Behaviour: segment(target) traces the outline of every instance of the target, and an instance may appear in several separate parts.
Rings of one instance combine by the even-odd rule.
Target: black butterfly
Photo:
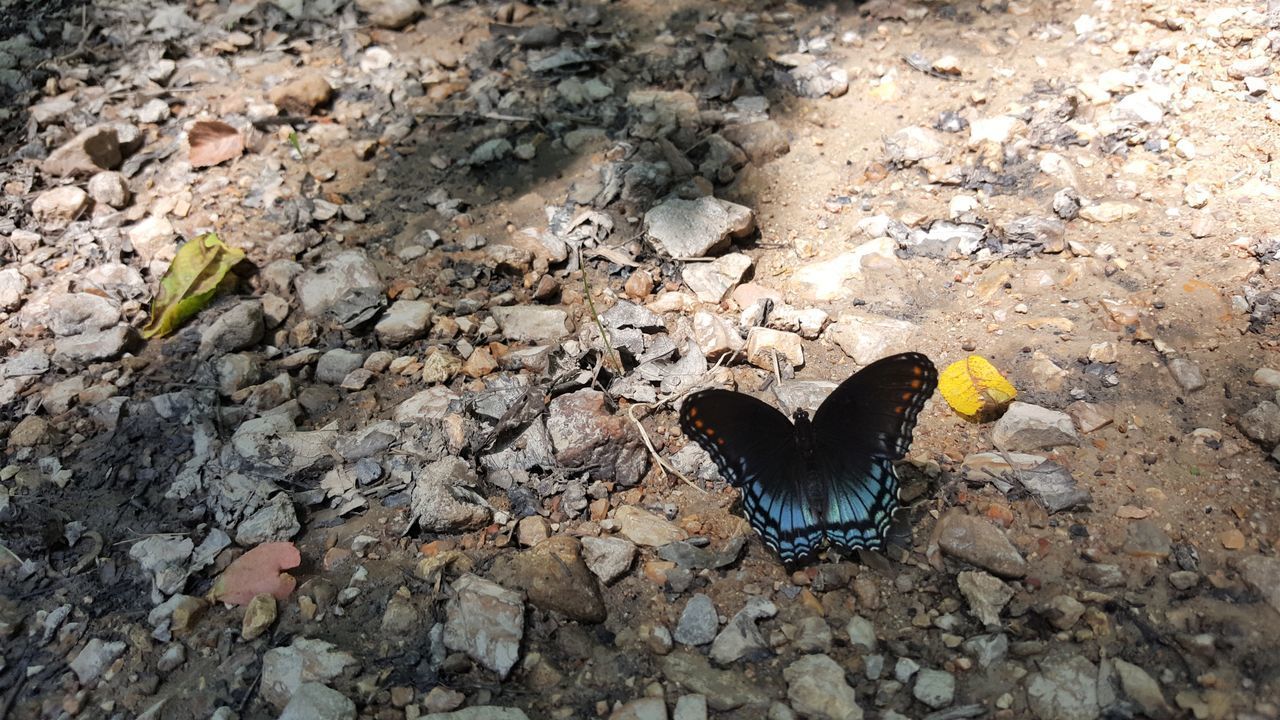
[[[748,521],[788,566],[804,563],[826,544],[846,550],[881,548],[898,504],[898,482],[892,462],[902,457],[910,445],[917,416],[937,386],[937,372],[931,361],[920,353],[904,353],[880,359],[846,379],[823,402],[811,420],[803,409],[794,412],[794,426],[780,411],[746,394],[720,389],[703,390],[689,396],[681,408],[680,427],[712,456],[724,478],[740,490]]]

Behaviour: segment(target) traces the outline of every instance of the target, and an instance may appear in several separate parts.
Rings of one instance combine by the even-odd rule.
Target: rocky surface
[[[1280,90],[1273,84],[1280,11],[1255,3],[705,3],[673,9],[642,3],[349,0],[182,3],[26,3],[0,43],[0,181],[0,717],[564,718],[1237,718],[1280,718],[1274,628],[1280,619],[1280,372],[1276,368],[1277,187],[1267,142],[1280,118]],[[678,428],[683,392],[716,385],[809,411],[857,368],[904,349],[926,352],[940,368],[975,353],[989,359],[1019,391],[1002,418],[972,424],[936,397],[924,408],[900,473],[903,507],[887,551],[784,568],[743,521],[737,493]],[[182,244],[212,230],[246,257],[173,333],[148,338],[147,320]],[[210,126],[232,152],[210,161]]]

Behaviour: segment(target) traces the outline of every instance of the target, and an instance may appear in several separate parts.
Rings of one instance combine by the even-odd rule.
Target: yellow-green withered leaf
[[[980,422],[996,419],[1018,395],[1016,389],[989,361],[980,356],[974,355],[953,363],[939,375],[939,390],[950,407],[965,418]]]
[[[229,270],[244,258],[244,251],[224,244],[216,233],[209,233],[186,242],[178,249],[172,262],[161,278],[159,291],[153,303],[149,320],[142,332],[143,338],[162,337],[171,333],[184,322],[196,314],[209,303]]]

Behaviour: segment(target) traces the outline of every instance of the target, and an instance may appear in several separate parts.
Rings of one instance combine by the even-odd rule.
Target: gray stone
[[[1076,624],[1085,611],[1084,605],[1074,598],[1068,595],[1057,595],[1046,604],[1043,613],[1053,627],[1059,630],[1068,630]]]
[[[662,671],[668,682],[705,696],[710,707],[715,710],[726,712],[745,707],[741,715],[747,717],[756,715],[770,704],[771,698],[768,692],[756,681],[749,678],[739,670],[716,670],[705,657],[695,652],[677,651],[663,657],[660,661]]]
[[[287,540],[297,534],[301,528],[295,510],[288,494],[282,492],[271,496],[265,503],[236,526],[235,533],[236,542],[243,546],[250,547],[266,542]]]
[[[1276,612],[1280,613],[1280,558],[1255,555],[1241,559],[1237,563],[1237,567],[1246,584],[1261,596]]]
[[[49,370],[50,366],[49,356],[43,347],[34,347],[16,354],[10,355],[3,365],[0,365],[0,375],[7,378],[26,377],[33,377],[42,375]]]
[[[521,306],[498,307],[492,308],[491,312],[504,336],[510,340],[538,343],[555,343],[569,336],[573,332],[573,327],[566,312],[562,309],[549,307],[520,305]]]
[[[908,166],[928,160],[941,159],[947,152],[946,140],[943,134],[931,128],[920,126],[910,126],[896,131],[883,141],[887,158],[892,163],[899,166]]]
[[[1051,448],[1063,445],[1079,445],[1079,437],[1070,416],[1065,413],[1022,402],[1014,401],[992,430],[992,440],[996,447],[1005,451],[1025,451]]]
[[[55,296],[49,303],[49,309],[46,319],[46,324],[55,335],[62,336],[76,335],[110,328],[120,322],[121,314],[119,305],[116,301],[91,293],[69,293]]]
[[[917,675],[915,684],[913,688],[913,696],[922,703],[935,710],[951,705],[954,700],[955,690],[955,679],[952,674],[941,670],[922,669]]]
[[[254,346],[262,339],[264,330],[262,303],[256,300],[249,300],[238,303],[222,314],[202,332],[200,344],[200,355],[207,357],[228,352],[234,352]]]
[[[136,269],[121,263],[105,263],[91,269],[83,275],[82,288],[87,291],[96,289],[102,294],[112,298],[119,302],[150,299],[150,291],[141,275]]]
[[[341,384],[350,373],[364,365],[364,354],[342,348],[335,348],[325,352],[316,363],[315,376],[317,381],[335,385]]]
[[[1243,434],[1268,449],[1273,447],[1280,443],[1280,406],[1269,400],[1264,400],[1239,418],[1237,425]]]
[[[732,617],[721,632],[716,636],[710,650],[710,657],[717,664],[726,665],[743,658],[752,659],[764,656],[767,652],[768,645],[756,625],[757,621],[772,617],[777,614],[777,606],[767,598],[754,596],[748,599],[744,608]]]
[[[719,304],[743,279],[753,264],[750,257],[741,253],[730,253],[708,263],[687,263],[682,271],[682,277],[685,283],[702,302]]]
[[[969,516],[958,510],[951,510],[940,521],[939,544],[943,552],[1002,577],[1011,578],[1023,577],[1026,573],[1026,561],[999,528],[979,518]]]
[[[32,203],[31,210],[33,216],[43,229],[51,231],[61,230],[79,218],[89,206],[90,199],[86,192],[77,186],[62,186],[41,193]]]
[[[920,664],[913,659],[906,657],[900,657],[895,664],[894,669],[894,677],[897,682],[904,684],[910,682],[911,678],[915,676],[920,669]]]
[[[113,662],[127,650],[127,644],[122,641],[108,642],[93,637],[69,664],[70,668],[74,671],[81,685],[87,687],[92,687]]]
[[[620,578],[630,569],[636,554],[636,545],[620,537],[582,537],[583,554],[586,564],[602,583],[608,585]]]
[[[320,683],[308,682],[299,686],[279,716],[279,720],[355,720],[356,710],[354,702],[342,694]]]
[[[148,216],[128,229],[127,236],[134,252],[147,264],[157,261],[167,261],[173,258],[177,248],[176,232],[171,222],[167,219],[162,217]]]
[[[16,268],[10,267],[0,271],[0,312],[7,312],[17,309],[22,301],[23,297],[29,288],[29,280]]]
[[[989,634],[972,637],[964,641],[962,647],[965,652],[974,657],[980,669],[986,669],[999,662],[1007,656],[1009,647],[1008,637],[1003,634]]]
[[[524,606],[519,594],[478,576],[466,574],[453,583],[454,595],[446,606],[447,617],[444,630],[444,643],[449,649],[466,653],[475,661],[505,678],[517,661],[524,627]]]
[[[137,561],[145,573],[152,577],[153,585],[152,600],[158,604],[167,596],[180,592],[185,585],[189,572],[189,560],[195,545],[190,538],[176,538],[161,536],[150,536],[132,545],[129,552],[130,557]]]
[[[1255,371],[1251,379],[1254,384],[1275,389],[1280,389],[1280,370],[1267,367],[1262,367]]]
[[[667,720],[667,713],[665,701],[658,697],[647,697],[628,702],[620,706],[609,715],[609,720]]]
[[[687,603],[681,615],[673,636],[675,641],[685,645],[695,646],[704,645],[715,640],[719,626],[716,609],[710,597],[703,594],[695,594]]]
[[[1116,564],[1086,564],[1079,572],[1080,577],[1097,586],[1105,588],[1125,586],[1125,576],[1123,572]]]
[[[670,199],[650,209],[644,216],[648,239],[660,250],[677,259],[704,257],[726,249],[733,238],[745,237],[755,229],[754,213],[748,208],[712,197],[704,197],[694,200]]]
[[[1154,718],[1170,717],[1172,713],[1164,697],[1159,683],[1142,668],[1116,657],[1113,662],[1124,695],[1139,706],[1147,716]]]
[[[438,713],[429,713],[418,716],[418,720],[529,720],[528,716],[520,709],[494,706],[474,706],[450,712]]]
[[[180,642],[175,642],[166,646],[156,663],[156,669],[160,672],[167,673],[178,668],[185,662],[186,656],[185,645]]]
[[[806,655],[787,666],[782,672],[788,686],[787,693],[788,701],[795,711],[806,717],[822,720],[862,720],[863,712],[857,702],[855,693],[845,680],[844,671],[829,655]]]
[[[977,571],[962,571],[957,576],[957,585],[968,602],[971,614],[985,626],[1000,625],[1000,611],[1012,599],[1014,592],[1009,586],[999,579],[985,572]]]
[[[1201,389],[1206,385],[1206,381],[1198,365],[1184,358],[1179,357],[1168,360],[1167,366],[1176,383],[1185,391],[1192,392]]]
[[[1123,549],[1126,554],[1137,557],[1148,557],[1162,560],[1169,557],[1172,551],[1172,543],[1167,533],[1156,523],[1147,519],[1141,519],[1130,522],[1126,528],[1126,537]]]
[[[800,621],[795,641],[796,649],[803,653],[824,653],[829,652],[833,639],[833,635],[829,625],[825,619],[817,616],[807,616]]]
[[[422,13],[421,3],[417,0],[357,0],[356,6],[363,12],[368,14],[369,22],[376,27],[394,30],[398,30],[417,19]]]
[[[380,341],[391,346],[398,346],[421,337],[427,332],[432,316],[432,307],[429,302],[417,300],[397,300],[387,310],[375,325],[374,330]]]
[[[351,668],[359,664],[350,654],[340,651],[333,644],[320,640],[296,636],[290,645],[271,649],[263,655],[261,682],[262,696],[275,707],[283,708],[299,688],[306,683],[329,683]]]
[[[741,148],[752,162],[758,165],[766,163],[789,152],[790,146],[787,132],[777,123],[770,119],[728,126],[721,131],[725,139]]]
[[[571,620],[583,623],[600,623],[607,619],[608,611],[597,581],[582,559],[581,545],[577,538],[566,535],[556,535],[523,552],[503,555],[495,559],[490,569],[491,577],[505,587],[524,591],[530,604],[543,610],[562,614]],[[566,588],[573,588],[573,592],[566,592]]]
[[[421,529],[427,532],[445,532],[454,533],[477,529],[487,524],[490,519],[490,510],[482,504],[483,500],[468,488],[476,486],[477,478],[475,472],[465,460],[457,457],[446,457],[422,468],[416,472],[411,498],[412,515]]]
[[[702,695],[692,694],[678,697],[671,716],[671,720],[707,720],[708,715],[707,704],[707,698]]]
[[[118,209],[127,206],[131,196],[127,179],[118,172],[109,171],[95,173],[88,182],[87,186],[90,197],[98,204]]]
[[[1071,654],[1071,656],[1050,658],[1041,662],[1039,672],[1029,676],[1026,688],[1029,707],[1040,720],[1095,720],[1099,712],[1097,685],[1098,670],[1094,664],[1085,658]]]
[[[297,296],[306,314],[313,318],[321,316],[332,308],[349,293],[364,288],[372,288],[380,295],[383,290],[382,281],[375,267],[362,251],[354,250],[341,253],[326,260],[314,269],[305,272],[294,279]]]
[[[854,312],[841,313],[826,334],[858,365],[866,365],[894,352],[910,349],[919,330],[919,326],[906,321]]]
[[[860,616],[855,616],[847,623],[846,630],[851,645],[862,648],[867,652],[874,652],[877,645],[876,632],[873,624],[867,618]]]

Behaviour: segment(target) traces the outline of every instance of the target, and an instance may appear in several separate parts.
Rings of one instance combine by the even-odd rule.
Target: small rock
[[[93,637],[69,664],[70,668],[74,671],[81,686],[92,687],[113,662],[124,653],[128,645],[122,641],[109,642]]]
[[[488,523],[490,518],[489,510],[469,496],[466,488],[475,486],[477,479],[475,472],[466,461],[458,457],[445,457],[422,468],[416,472],[410,502],[413,516],[421,529],[428,532],[454,533],[477,529]]]
[[[699,349],[708,360],[714,361],[725,355],[740,351],[746,346],[743,339],[730,323],[710,312],[700,311],[693,316],[692,323],[693,337]]]
[[[707,720],[708,714],[706,696],[693,694],[681,696],[677,700],[671,716],[671,720]]]
[[[1125,585],[1125,576],[1119,567],[1113,564],[1100,564],[1087,564],[1079,571],[1079,575],[1088,582],[1102,588],[1119,587]]]
[[[774,603],[763,597],[750,597],[742,610],[735,614],[716,637],[710,650],[710,655],[715,664],[726,665],[743,658],[753,659],[767,652],[768,645],[755,624],[759,620],[772,617],[777,614],[777,608]]]
[[[1085,610],[1084,605],[1074,598],[1068,595],[1057,595],[1047,603],[1044,614],[1049,619],[1049,623],[1059,630],[1067,630],[1074,626],[1083,614]]]
[[[1013,589],[999,579],[987,573],[979,571],[962,571],[957,576],[957,585],[968,602],[971,614],[985,626],[1000,625],[1000,612],[1014,595]]]
[[[117,209],[125,207],[129,201],[131,196],[127,179],[118,172],[109,171],[95,173],[89,180],[87,185],[88,193],[95,203]]]
[[[1022,402],[1014,401],[992,430],[992,440],[996,447],[1005,451],[1019,451],[1047,449],[1063,445],[1078,445],[1080,441],[1070,417],[1065,413]]]
[[[201,335],[200,354],[205,357],[223,353],[238,351],[255,345],[262,339],[264,331],[263,311],[261,301],[251,300],[238,303],[218,317]]]
[[[1269,400],[1265,400],[1241,416],[1236,425],[1244,435],[1267,449],[1274,447],[1280,442],[1280,406]]]
[[[1177,357],[1169,360],[1167,366],[1176,383],[1185,391],[1192,392],[1203,388],[1207,383],[1198,365],[1184,358]]]
[[[775,352],[779,363],[785,362],[793,368],[804,366],[804,355],[802,338],[798,334],[754,326],[748,333],[747,342],[747,358],[754,366],[771,371],[775,368]]]
[[[177,249],[176,232],[171,222],[163,217],[148,216],[128,229],[127,236],[134,252],[146,263],[172,260]]]
[[[616,510],[615,519],[618,525],[619,533],[636,545],[647,547],[660,547],[669,543],[684,540],[689,536],[684,530],[672,523],[642,509],[627,505],[623,505]]]
[[[522,305],[506,307],[494,307],[491,312],[504,336],[510,340],[538,343],[556,343],[572,333],[573,329],[566,312],[562,309],[548,307]]]
[[[851,645],[862,648],[867,652],[874,652],[877,645],[876,632],[873,624],[867,618],[860,616],[853,616],[845,627]]]
[[[313,318],[319,318],[332,309],[346,296],[369,287],[379,296],[384,291],[380,275],[363,251],[353,250],[340,253],[324,261],[314,268],[297,276],[294,280],[297,296],[306,315]]]
[[[922,703],[935,710],[951,705],[954,700],[955,688],[955,678],[951,673],[939,670],[927,669],[922,669],[917,675],[915,684],[913,688],[913,696]]]
[[[137,332],[130,326],[121,324],[105,330],[86,332],[77,335],[60,338],[54,344],[53,362],[61,366],[74,366],[89,362],[113,359],[134,346],[138,340]]]
[[[826,334],[858,365],[864,366],[892,353],[910,349],[919,329],[914,323],[862,313],[847,312],[840,315]]]
[[[422,12],[422,7],[419,0],[358,0],[356,6],[363,12],[368,14],[370,23],[377,27],[395,30],[401,29],[418,18]]]
[[[43,229],[51,231],[61,230],[80,217],[88,207],[90,199],[88,194],[82,189],[76,186],[62,186],[42,193],[32,202],[31,213]]]
[[[544,610],[560,613],[575,621],[589,623],[601,623],[607,618],[607,610],[597,582],[581,557],[581,545],[577,539],[567,535],[558,535],[546,540],[529,550],[499,559],[491,569],[494,578],[505,586],[524,590],[530,603]],[[573,592],[566,592],[565,588],[573,588]]]
[[[281,713],[278,720],[356,720],[356,708],[354,702],[340,693],[320,683],[308,682],[299,686]]]
[[[695,594],[686,604],[673,635],[675,642],[691,646],[705,645],[715,640],[719,626],[716,610],[710,597],[703,594]]]
[[[1001,577],[1015,578],[1024,576],[1026,572],[1026,561],[999,528],[981,519],[967,515],[957,510],[951,510],[940,520],[939,545],[944,552]]]
[[[444,631],[444,642],[449,649],[467,653],[472,659],[505,678],[519,658],[519,649],[524,627],[524,607],[519,594],[472,574],[466,574],[454,582],[455,595],[446,606],[447,618]]]
[[[613,583],[630,569],[636,553],[636,545],[622,538],[600,537],[583,537],[582,542],[584,559],[589,569],[606,585]]]
[[[763,120],[754,122],[728,126],[721,133],[725,139],[742,149],[753,163],[760,165],[788,153],[790,148],[787,132],[777,123],[771,120]]]
[[[1081,433],[1088,434],[1093,432],[1112,423],[1112,417],[1100,409],[1097,405],[1083,401],[1075,401],[1065,409],[1067,413],[1075,423]]]
[[[1098,668],[1087,659],[1076,655],[1046,659],[1040,663],[1040,671],[1030,676],[1026,687],[1029,708],[1042,720],[1096,720],[1099,711],[1097,688]]]
[[[1008,652],[1009,644],[1008,637],[1003,634],[989,634],[976,636],[965,641],[962,646],[965,652],[973,656],[978,663],[979,668],[986,669],[1005,658]]]
[[[1158,682],[1140,667],[1116,657],[1113,661],[1124,695],[1142,709],[1143,713],[1153,718],[1169,717],[1172,713],[1166,702]]]
[[[116,301],[91,293],[69,293],[56,296],[49,302],[49,311],[45,319],[46,324],[55,335],[62,336],[78,335],[109,328],[120,322],[121,314],[119,305]]]
[[[749,256],[741,253],[729,253],[709,263],[688,263],[682,271],[682,277],[685,283],[701,301],[714,304],[720,303],[743,279],[754,263]]]
[[[1172,572],[1168,576],[1169,583],[1175,588],[1181,591],[1186,591],[1196,586],[1199,582],[1199,576],[1197,572],[1181,570]]]
[[[667,720],[666,702],[661,698],[650,697],[631,701],[620,706],[609,715],[609,720]]]
[[[712,197],[703,197],[696,200],[670,199],[650,209],[644,217],[648,239],[664,252],[676,259],[704,257],[727,248],[732,238],[745,237],[755,229],[754,213],[748,208]]]
[[[420,614],[413,602],[409,591],[402,586],[389,600],[383,614],[380,625],[383,633],[398,641],[411,640],[418,635],[422,622]]]
[[[677,651],[663,657],[660,662],[662,671],[668,682],[673,683],[705,696],[711,708],[725,713],[745,706],[747,716],[758,715],[759,711],[770,704],[772,698],[759,683],[748,678],[742,672],[735,670],[715,670],[706,658],[694,652]],[[806,656],[811,658],[825,656]]]
[[[315,379],[320,382],[335,385],[341,384],[346,377],[353,371],[362,367],[365,358],[361,353],[341,348],[334,348],[321,355],[316,364],[315,373]]]
[[[948,151],[945,136],[934,129],[922,126],[910,126],[896,131],[884,140],[884,144],[887,160],[896,165],[906,167],[925,161],[943,158]]]
[[[1280,370],[1266,367],[1262,367],[1255,371],[1251,379],[1254,384],[1265,387],[1280,389]]]
[[[1091,222],[1103,224],[1117,222],[1131,218],[1138,214],[1139,210],[1136,206],[1120,202],[1105,202],[1086,206],[1079,209],[1079,217]]]
[[[1197,183],[1191,183],[1184,187],[1183,195],[1184,201],[1189,206],[1197,209],[1205,207],[1212,198],[1211,191],[1204,185]]]
[[[617,482],[630,487],[639,482],[648,466],[648,456],[639,436],[627,419],[608,410],[604,393],[586,388],[559,396],[550,402],[546,427],[554,449],[556,461],[563,467],[587,467],[592,479]]]
[[[833,637],[830,627],[824,618],[813,616],[808,616],[801,620],[795,642],[797,649],[803,653],[825,653],[829,651],[832,645]]]
[[[1126,538],[1123,549],[1126,554],[1137,557],[1148,557],[1162,560],[1168,558],[1172,550],[1172,544],[1168,535],[1155,523],[1149,520],[1135,520],[1126,527]]]
[[[386,311],[376,324],[374,330],[380,341],[387,345],[395,347],[424,336],[431,322],[432,308],[430,302],[414,300],[397,300]]]
[[[787,683],[787,699],[794,710],[804,716],[826,720],[862,720],[863,712],[857,703],[854,690],[848,685],[842,668],[829,655],[806,655],[783,669],[783,676]]]
[[[156,666],[158,671],[162,673],[167,673],[178,668],[185,662],[186,656],[185,644],[178,642],[173,642],[166,646],[157,661]]]
[[[16,268],[11,268],[0,270],[0,312],[8,312],[17,309],[21,303],[24,296],[29,288],[29,280]]]
[[[246,608],[242,624],[242,638],[248,642],[261,636],[277,618],[277,606],[275,597],[267,592],[253,597]]]
[[[291,81],[278,85],[270,90],[268,96],[271,102],[285,112],[295,115],[310,115],[320,106],[328,103],[334,90],[319,72],[303,72]]]
[[[1276,612],[1280,612],[1280,558],[1255,555],[1238,561],[1237,566],[1245,583],[1262,597]]]

